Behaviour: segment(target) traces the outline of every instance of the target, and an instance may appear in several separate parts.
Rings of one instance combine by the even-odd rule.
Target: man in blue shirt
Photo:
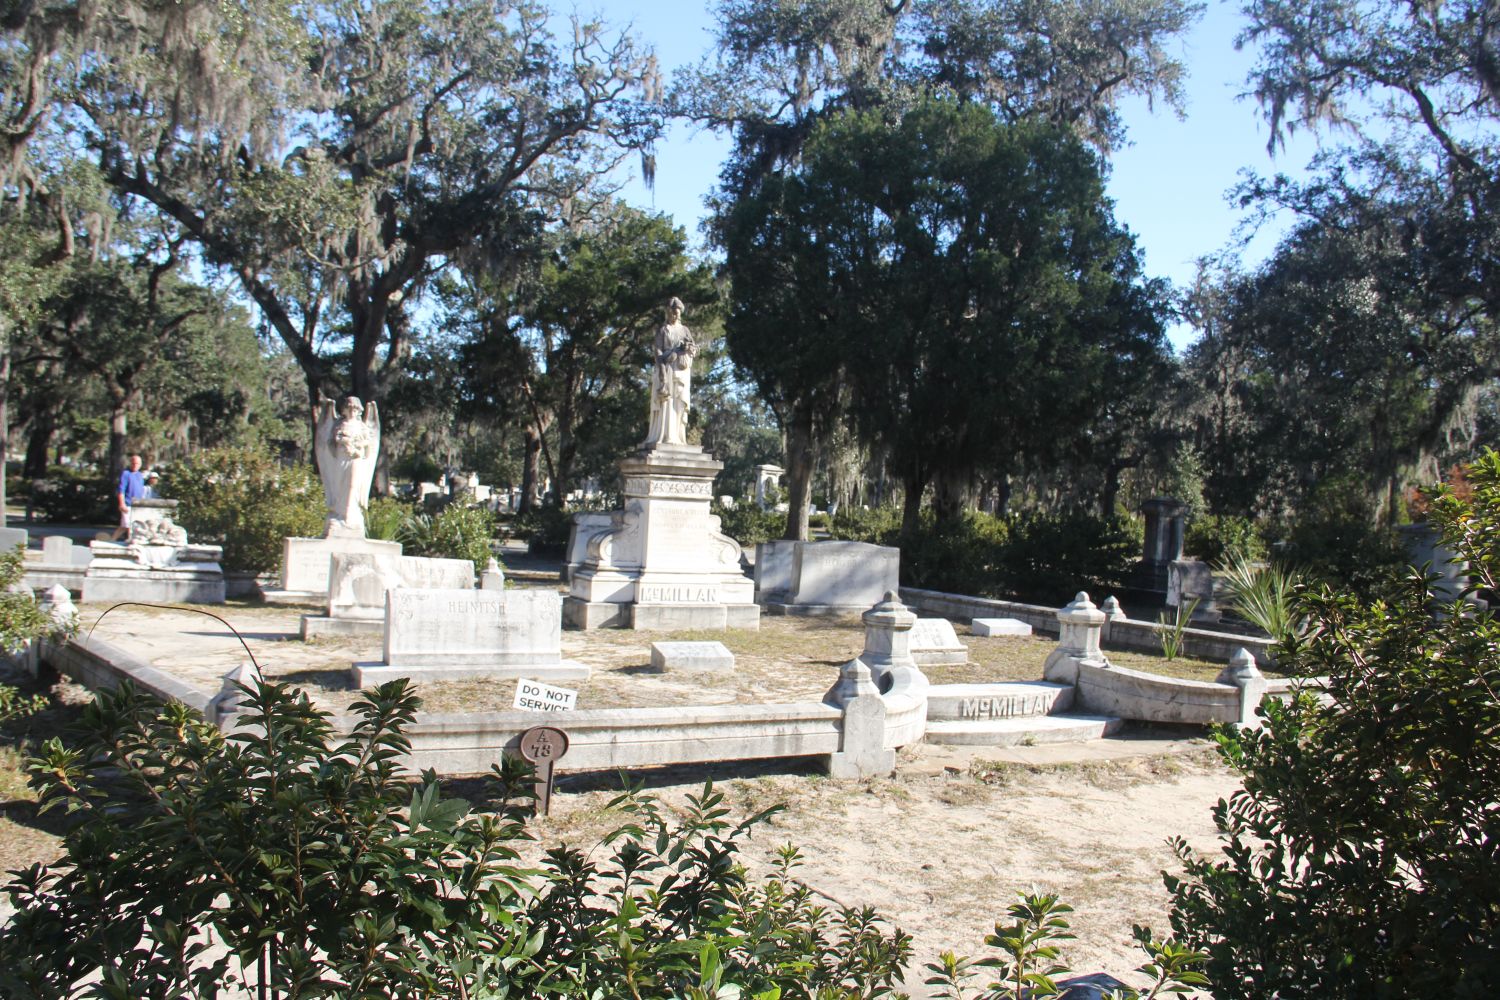
[[[145,480],[141,470],[143,462],[140,454],[132,454],[129,458],[126,466],[121,472],[115,496],[121,517],[120,524],[112,536],[112,540],[118,540],[122,537],[128,537],[130,522],[130,507],[133,502],[145,496]]]

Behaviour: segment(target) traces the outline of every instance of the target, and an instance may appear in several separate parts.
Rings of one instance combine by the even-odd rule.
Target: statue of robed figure
[[[328,510],[325,537],[365,537],[364,511],[378,459],[380,442],[380,424],[376,404],[372,401],[362,406],[359,398],[351,396],[343,399],[336,409],[333,399],[319,399],[317,406],[315,449]]]
[[[687,425],[690,403],[692,366],[698,347],[689,328],[681,322],[684,306],[680,299],[673,297],[666,307],[666,321],[658,330],[654,340],[649,423],[648,434],[643,444],[650,447],[659,444],[685,444],[687,440]]]

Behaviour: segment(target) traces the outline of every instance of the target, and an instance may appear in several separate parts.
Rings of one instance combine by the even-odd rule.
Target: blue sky
[[[1196,259],[1229,244],[1244,213],[1228,204],[1224,195],[1236,183],[1242,170],[1298,173],[1316,148],[1304,134],[1273,159],[1267,152],[1267,129],[1252,100],[1238,100],[1254,58],[1251,51],[1236,52],[1232,43],[1243,22],[1237,4],[1210,3],[1200,24],[1181,41],[1179,55],[1188,68],[1186,117],[1179,121],[1167,108],[1150,109],[1143,100],[1131,100],[1122,107],[1130,145],[1114,154],[1108,189],[1116,204],[1116,218],[1136,234],[1150,275],[1169,278],[1179,289],[1191,283]],[[697,243],[704,195],[714,184],[728,144],[723,137],[677,125],[659,149],[655,191],[648,191],[635,179],[621,193],[632,204],[670,214]],[[712,48],[712,12],[705,7],[634,0],[601,0],[578,6],[581,13],[597,12],[612,27],[632,26],[634,35],[653,46],[666,71],[694,61]],[[1281,228],[1273,224],[1247,245],[1242,258],[1255,264],[1269,253]],[[1179,326],[1170,333],[1179,350],[1192,338],[1191,330]]]

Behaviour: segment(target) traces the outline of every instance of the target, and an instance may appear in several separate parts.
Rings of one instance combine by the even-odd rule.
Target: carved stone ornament
[[[365,537],[364,512],[379,454],[381,429],[377,407],[373,401],[362,405],[357,396],[344,398],[336,410],[333,400],[321,399],[318,404],[315,447],[328,510],[325,537]]]

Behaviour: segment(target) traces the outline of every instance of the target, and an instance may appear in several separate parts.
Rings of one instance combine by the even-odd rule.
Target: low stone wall
[[[559,725],[569,736],[569,750],[555,766],[558,771],[628,768],[669,764],[834,754],[841,747],[842,711],[816,702],[791,704],[696,706],[661,708],[581,710],[560,714],[517,712],[471,714],[421,713],[407,731],[412,750],[403,763],[413,770],[432,768],[443,774],[474,774],[487,772],[506,750],[515,751],[521,731],[537,725]],[[342,733],[351,730],[356,719],[336,716],[332,723]]]
[[[43,660],[59,672],[92,689],[99,690],[114,690],[124,681],[130,681],[137,687],[163,700],[176,700],[211,718],[210,708],[215,696],[197,689],[162,671],[122,649],[102,640],[82,637],[59,643],[45,643],[41,655]]]
[[[1205,725],[1217,723],[1236,723],[1242,720],[1242,687],[1231,684],[1172,678],[1086,660],[1079,663],[1075,691],[1075,704],[1090,712],[1143,721]]]
[[[911,588],[902,588],[900,594],[903,602],[923,613],[953,619],[970,619],[978,617],[1010,617],[1026,622],[1037,632],[1055,636],[1059,631],[1056,608]],[[1240,647],[1246,649],[1261,666],[1269,665],[1272,640],[1195,628],[1183,629],[1183,655],[1211,661],[1227,662]],[[1160,623],[1125,618],[1105,622],[1101,636],[1103,645],[1120,650],[1161,653],[1160,635],[1168,628]]]

